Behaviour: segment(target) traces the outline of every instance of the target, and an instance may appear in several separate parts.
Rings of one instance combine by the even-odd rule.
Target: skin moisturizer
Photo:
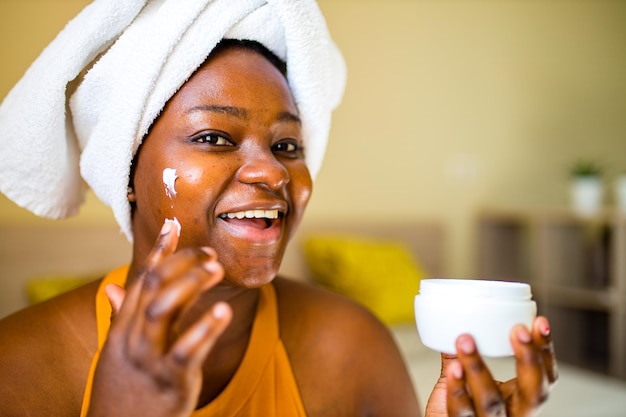
[[[515,324],[525,324],[529,329],[536,315],[536,303],[531,300],[531,289],[529,284],[514,282],[456,279],[425,279],[420,282],[420,292],[415,298],[415,314],[417,329],[423,344],[431,349],[448,354],[456,354],[455,343],[458,336],[465,333],[471,334],[475,339],[479,352],[486,357],[501,357],[514,355],[508,335]]]

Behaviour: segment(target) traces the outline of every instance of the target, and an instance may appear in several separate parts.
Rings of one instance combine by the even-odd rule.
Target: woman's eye
[[[285,142],[280,142],[274,145],[273,147],[274,151],[279,152],[293,153],[298,151],[302,148],[300,146],[297,142],[291,141],[283,141]]]
[[[219,134],[213,133],[208,133],[210,134],[205,134],[193,140],[199,143],[204,143],[219,146],[231,146],[233,145],[231,141],[225,137]]]

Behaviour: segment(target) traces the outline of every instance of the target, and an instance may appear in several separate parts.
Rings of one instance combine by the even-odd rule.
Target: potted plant
[[[571,192],[573,207],[576,212],[581,215],[588,216],[596,214],[601,209],[604,192],[602,179],[603,171],[603,167],[593,160],[585,159],[578,159],[572,166],[570,171],[571,177]]]

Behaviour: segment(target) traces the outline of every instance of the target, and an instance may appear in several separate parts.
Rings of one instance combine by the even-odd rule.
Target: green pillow
[[[425,272],[406,247],[399,242],[369,239],[351,236],[325,235],[309,237],[304,243],[304,254],[314,281],[327,288],[351,298],[368,308],[384,322],[389,325],[414,321],[413,300],[419,289],[419,282],[425,276]]]

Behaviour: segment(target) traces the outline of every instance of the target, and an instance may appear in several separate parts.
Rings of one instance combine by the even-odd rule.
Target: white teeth
[[[227,217],[232,219],[233,218],[241,219],[245,217],[246,218],[261,218],[274,219],[278,218],[278,210],[245,210],[247,211],[242,211],[223,214],[219,217],[225,218]]]

